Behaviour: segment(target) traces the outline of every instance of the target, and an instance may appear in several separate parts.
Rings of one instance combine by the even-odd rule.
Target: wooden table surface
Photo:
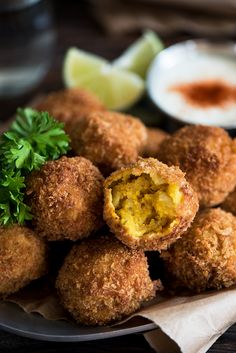
[[[48,74],[38,88],[26,96],[10,102],[0,102],[1,110],[1,116],[5,118],[14,112],[17,106],[22,105],[36,94],[57,89],[62,87],[61,72],[62,59],[66,49],[71,46],[77,46],[82,49],[91,51],[108,59],[112,59],[116,57],[135,39],[136,35],[132,34],[124,36],[110,36],[104,33],[102,29],[96,24],[89,11],[86,1],[68,1],[63,3],[54,1],[55,26],[57,34],[57,41],[53,64]],[[145,340],[142,335],[130,335],[116,338],[97,341],[78,343],[59,343],[43,342],[20,337],[14,335],[6,332],[0,331],[0,353],[57,353],[69,351],[71,353],[91,353],[134,352],[144,353],[153,352]],[[211,353],[236,352],[236,325],[234,325],[214,344],[208,352]],[[187,33],[173,37],[164,39],[165,43],[169,44],[184,39],[191,38]]]

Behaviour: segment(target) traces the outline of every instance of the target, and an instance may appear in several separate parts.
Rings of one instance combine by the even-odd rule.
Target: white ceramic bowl
[[[159,103],[158,94],[160,99],[160,97],[157,85],[158,76],[168,74],[168,70],[172,69],[176,66],[193,58],[202,54],[212,55],[233,61],[236,66],[236,44],[232,42],[219,43],[217,42],[212,42],[202,39],[197,40],[190,40],[178,43],[167,48],[157,55],[150,67],[147,77],[147,87],[148,95],[157,108],[167,116],[183,124],[203,123],[201,122],[193,122],[178,114],[170,114],[167,108],[165,109],[164,105]],[[236,114],[235,116],[235,120],[230,122],[224,123],[224,121],[219,122],[214,122],[214,119],[210,124],[207,120],[206,125],[216,125],[228,129],[232,129],[236,128]]]

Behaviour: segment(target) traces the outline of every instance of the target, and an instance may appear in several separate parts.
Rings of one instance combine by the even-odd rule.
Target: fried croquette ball
[[[165,249],[172,243],[178,239],[189,226],[193,219],[198,209],[198,199],[196,194],[185,179],[184,174],[178,167],[169,167],[153,158],[145,159],[140,158],[137,163],[117,171],[112,174],[105,180],[104,187],[105,202],[104,207],[104,218],[112,231],[122,242],[128,246],[145,250],[158,250]]]
[[[186,178],[192,185],[198,194],[200,206],[205,207],[213,206],[221,203],[234,188],[236,183],[236,148],[234,143],[225,130],[215,127],[195,125],[196,126],[187,126],[179,130],[161,144],[159,149],[158,158],[166,164],[179,166],[180,169],[186,173]]]
[[[86,325],[104,325],[121,319],[136,311],[140,307],[141,303],[154,297],[155,293],[155,282],[152,282],[149,276],[147,260],[143,252],[139,250],[131,250],[125,246],[113,237],[104,237],[102,236],[96,239],[90,239],[74,246],[65,261],[59,273],[56,283],[57,290],[62,304],[68,310],[75,320]]]
[[[83,90],[79,88],[71,88],[54,92],[45,97],[42,101],[37,104],[35,108],[41,111],[46,111],[56,119],[64,123],[65,125],[65,129],[69,134],[71,129],[73,130],[73,127],[83,116],[95,111],[100,111],[105,110],[105,108],[98,98],[90,92]]]
[[[224,210],[232,213],[232,214],[236,216],[236,189],[234,189],[226,198],[222,204],[220,205]]]
[[[168,137],[170,136],[169,134],[162,130],[157,128],[147,128],[147,139],[146,143],[142,152],[142,156],[145,157],[157,157],[157,156],[159,149],[160,144]]]
[[[236,283],[236,218],[231,214],[218,208],[216,209],[209,209],[199,212],[186,234],[180,239],[167,251],[162,251],[161,256],[165,264],[165,268],[169,277],[169,282],[178,287],[185,287],[198,292],[213,288],[219,289],[223,287],[229,287]]]
[[[25,227],[17,225],[5,227],[0,227],[0,297],[4,297],[17,291],[28,284],[33,280],[37,279],[47,273],[47,248],[45,242],[40,238],[31,230]]]
[[[27,187],[26,191],[27,197],[27,201],[31,209],[33,216],[33,223],[38,233],[49,240],[60,240],[69,239],[74,241],[88,236],[99,228],[102,224],[103,194],[103,177],[97,168],[88,160],[82,157],[75,157],[71,158],[63,157],[58,160],[48,162],[38,171],[33,172],[27,179]]]
[[[71,135],[72,145],[73,150],[79,155],[81,155],[91,160],[105,175],[109,174],[113,171],[136,161],[140,152],[144,145],[147,137],[146,128],[139,119],[119,113],[113,112],[101,112],[99,113],[94,113],[86,117],[78,123]]]

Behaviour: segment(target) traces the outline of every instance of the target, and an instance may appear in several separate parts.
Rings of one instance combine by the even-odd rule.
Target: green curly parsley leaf
[[[0,146],[1,155],[0,160],[5,168],[12,170],[17,169],[21,169],[24,171],[31,171],[37,169],[39,169],[41,165],[45,162],[46,158],[42,156],[33,150],[32,145],[26,140],[22,138],[19,138],[16,134],[11,132],[6,132],[3,137],[3,142]]]
[[[5,225],[16,223],[22,224],[27,220],[31,219],[30,209],[24,202],[25,176],[30,172],[38,169],[48,160],[53,160],[58,158],[69,150],[69,138],[65,133],[63,129],[63,124],[55,120],[46,112],[39,112],[30,108],[22,109],[18,108],[16,116],[16,119],[8,131],[1,136],[0,143],[0,224]]]
[[[24,202],[24,195],[23,191],[25,188],[25,177],[21,175],[21,171],[11,171],[2,169],[0,177],[1,177],[0,194],[0,223],[3,225],[7,225],[15,223],[23,224],[25,220],[30,220],[32,217],[30,213],[30,209]]]
[[[16,157],[16,161],[23,162],[23,168],[30,170],[37,169],[47,160],[53,160],[58,159],[61,155],[66,154],[69,148],[69,138],[65,133],[63,129],[64,125],[61,123],[55,120],[46,112],[38,112],[30,108],[22,109],[18,108],[16,116],[16,119],[10,128],[8,132],[4,134],[4,140],[11,141],[12,145],[14,142],[16,147],[12,152],[12,158]],[[26,146],[27,142],[28,146]],[[29,148],[30,144],[31,148]]]

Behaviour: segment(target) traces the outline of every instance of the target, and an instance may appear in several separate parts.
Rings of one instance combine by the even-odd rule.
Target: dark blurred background
[[[102,56],[108,59],[114,59],[141,34],[142,30],[149,28],[155,30],[167,45],[186,39],[200,37],[210,37],[216,39],[236,39],[236,0],[112,0],[51,1],[47,0],[0,0],[0,92],[1,120],[8,118],[15,110],[17,106],[22,105],[31,100],[36,95],[63,87],[61,76],[63,57],[68,47],[75,46]],[[13,69],[21,65],[24,69],[18,76],[19,88],[13,83],[17,76]],[[1,84],[3,80],[7,81],[9,72],[11,74],[10,83],[1,89]]]
[[[6,85],[0,92],[0,120],[4,120],[10,117],[18,107],[30,102],[36,96],[63,87],[62,76],[62,68],[63,58],[67,48],[74,46],[94,53],[109,59],[113,59],[120,55],[135,39],[139,37],[143,30],[149,28],[155,30],[160,36],[166,46],[186,39],[203,37],[218,40],[236,40],[236,0],[77,0],[55,1],[43,0],[0,0],[0,85]],[[149,352],[153,352],[141,335],[137,336],[129,336],[96,342],[83,343],[70,345],[71,352]],[[34,352],[40,353],[65,352],[69,344],[40,342],[22,338],[0,331],[0,352]],[[236,326],[232,326],[217,342],[209,351],[213,353],[235,352]],[[16,78],[20,88],[17,91]],[[19,68],[21,72],[17,74]]]

